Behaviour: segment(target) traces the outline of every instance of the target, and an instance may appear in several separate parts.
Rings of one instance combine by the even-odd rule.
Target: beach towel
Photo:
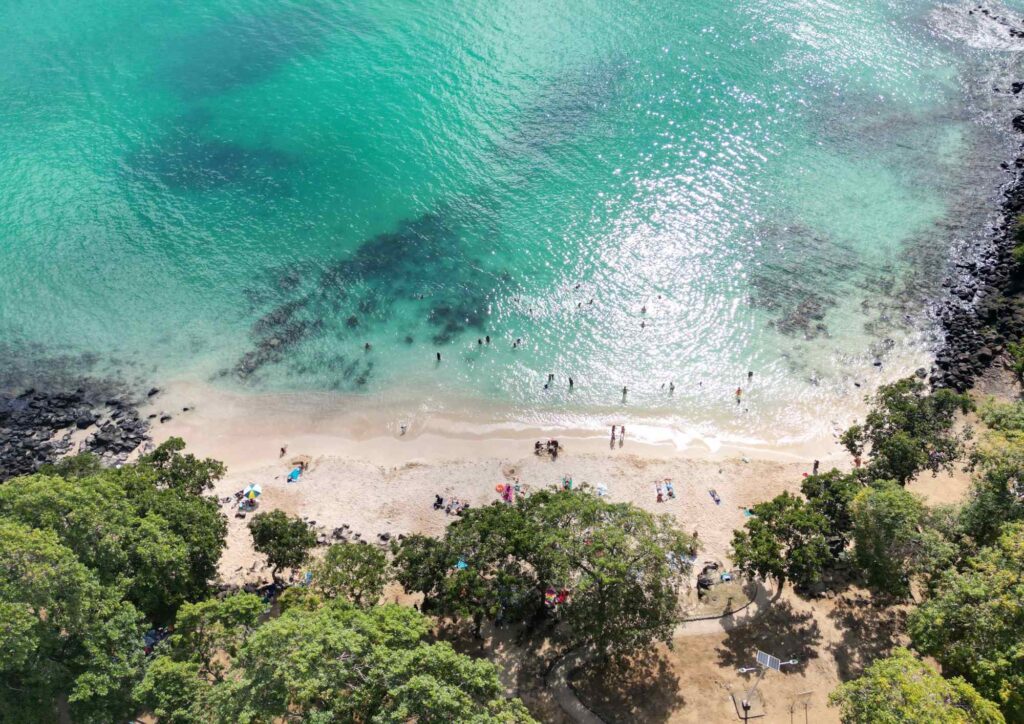
[[[297,482],[302,473],[301,468],[296,467],[287,475],[288,482]]]

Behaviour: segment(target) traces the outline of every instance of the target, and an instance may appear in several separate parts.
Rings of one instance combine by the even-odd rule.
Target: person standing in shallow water
[[[627,398],[628,389],[625,385],[622,389],[622,402],[625,403]]]
[[[735,394],[736,400],[737,405],[739,405],[741,401],[742,395],[742,389],[741,387],[737,387]]]
[[[436,360],[438,363],[441,362],[442,357],[440,352],[437,352],[436,355]]]

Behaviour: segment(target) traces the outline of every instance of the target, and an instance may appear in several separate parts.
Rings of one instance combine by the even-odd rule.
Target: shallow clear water
[[[468,400],[541,421],[618,411],[623,384],[631,407],[710,429],[793,431],[881,377],[871,362],[881,356],[884,376],[926,363],[922,299],[933,294],[954,246],[984,229],[1014,141],[1004,131],[1013,99],[991,88],[1017,77],[1020,47],[997,26],[967,15],[968,4],[873,0],[839,4],[814,0],[505,2],[212,0],[43,0],[0,6],[0,334],[8,367],[69,354],[133,378],[201,378],[254,389],[341,390],[377,400]],[[738,383],[748,389],[742,407],[732,401]]]

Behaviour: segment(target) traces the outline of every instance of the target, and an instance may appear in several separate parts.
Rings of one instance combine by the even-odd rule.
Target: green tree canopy
[[[743,529],[733,532],[732,557],[736,565],[747,574],[776,580],[781,584],[790,581],[801,587],[806,587],[820,580],[822,572],[832,563],[832,558],[826,538],[831,526],[827,517],[802,499],[785,492],[768,501],[753,506]]]
[[[953,429],[957,412],[968,412],[974,406],[969,396],[944,388],[929,394],[925,383],[911,377],[880,387],[876,393],[868,398],[871,408],[863,425],[854,425],[842,434],[841,441],[854,457],[868,452],[867,479],[894,480],[904,485],[926,468],[936,474],[941,469],[952,470],[956,462],[963,457],[967,433],[957,434]]]
[[[389,576],[389,565],[386,553],[373,545],[356,543],[343,543],[330,546],[323,559],[313,566],[312,589],[329,598],[344,598],[358,605],[372,605],[379,600]]]
[[[431,622],[412,609],[391,605],[361,609],[340,598],[309,606],[287,607],[278,618],[272,619],[246,634],[223,677],[217,681],[204,676],[196,663],[174,659],[174,652],[188,651],[175,645],[155,658],[137,692],[141,700],[175,724],[246,722],[256,724],[298,718],[305,721],[440,722],[464,721],[506,723],[532,721],[520,701],[506,698],[494,665],[458,654],[446,643],[425,643]]]
[[[947,673],[962,676],[972,683],[982,695],[998,703],[1009,720],[1024,721],[1024,523],[1007,524],[995,545],[982,549],[977,556],[969,560],[965,570],[950,570],[940,578],[933,597],[909,615],[908,627],[913,643],[921,652],[936,657]]]
[[[119,469],[97,469],[86,459],[71,458],[51,468],[56,472],[65,471],[67,478],[40,474],[12,479],[0,487],[0,517],[21,522],[35,528],[51,530],[103,584],[123,587],[129,600],[152,620],[161,622],[172,616],[178,605],[187,600],[203,597],[214,574],[226,538],[226,522],[215,500],[194,494],[183,486],[168,486],[148,464],[129,465]]]
[[[269,512],[256,514],[249,523],[249,527],[255,550],[266,555],[268,561],[273,567],[272,576],[277,581],[279,572],[283,568],[297,568],[308,560],[309,552],[316,544],[316,534],[305,522],[280,510],[274,510]]]
[[[67,696],[75,722],[109,722],[121,718],[130,711],[130,690],[142,672],[143,652],[141,617],[131,603],[123,600],[116,587],[104,587],[93,572],[50,530],[32,529],[16,521],[0,518],[0,650],[5,655],[0,658],[0,709],[5,720],[16,722],[56,722],[56,701],[62,694]]]
[[[830,704],[839,707],[843,724],[1002,724],[1005,720],[994,703],[984,698],[968,683],[961,678],[946,679],[915,657],[910,651],[901,648],[895,650],[891,656],[874,661],[859,678],[842,684],[830,695]]]
[[[822,515],[828,522],[827,536],[830,542],[836,541],[841,548],[852,528],[852,517],[851,508],[854,497],[865,487],[857,473],[845,473],[834,469],[823,474],[806,476],[801,485],[801,491],[814,510]]]
[[[395,546],[397,578],[407,589],[425,593],[425,609],[445,615],[472,619],[478,627],[483,620],[529,622],[544,614],[564,623],[570,643],[592,645],[604,655],[634,650],[656,640],[668,640],[679,617],[678,595],[690,567],[688,555],[696,544],[668,517],[657,517],[628,504],[611,504],[584,489],[572,491],[540,491],[509,505],[498,503],[469,511],[449,527],[440,542],[414,535]]]
[[[956,555],[955,547],[929,524],[929,512],[921,498],[895,483],[883,481],[861,491],[854,500],[852,508],[854,551],[857,562],[872,587],[892,596],[905,597],[910,594],[910,582],[917,575],[928,575],[944,569]]]

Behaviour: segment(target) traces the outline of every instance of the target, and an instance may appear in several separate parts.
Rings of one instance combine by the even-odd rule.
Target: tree
[[[226,522],[215,500],[190,493],[183,488],[162,486],[156,473],[148,467],[132,465],[91,473],[91,466],[76,464],[53,469],[66,471],[69,477],[56,477],[39,474],[8,480],[0,489],[0,516],[52,531],[75,553],[79,560],[97,574],[102,585],[124,585],[127,598],[152,621],[162,622],[171,618],[178,605],[187,600],[204,596],[226,540]]]
[[[882,481],[861,491],[854,500],[852,508],[854,551],[858,565],[864,570],[869,584],[876,589],[892,596],[904,597],[910,594],[910,581],[916,575],[939,571],[951,561],[955,554],[954,546],[928,524],[928,511],[920,498],[895,483]]]
[[[946,571],[937,584],[934,596],[909,615],[908,629],[915,647],[923,653],[936,657],[946,673],[962,676],[974,685],[982,695],[998,703],[1007,718],[1016,721],[1024,719],[1024,580],[1024,523],[1017,522],[1005,526],[995,545],[982,549],[977,556],[967,561],[966,569]]]
[[[75,722],[105,722],[119,720],[130,712],[130,690],[142,673],[141,617],[131,604],[123,600],[116,589],[103,587],[96,577],[52,531],[35,529],[0,517],[0,650],[5,654],[0,660],[0,708],[6,721],[56,721],[56,700],[66,694]]]
[[[222,478],[227,469],[221,462],[208,458],[201,460],[190,454],[180,454],[186,446],[182,438],[172,437],[163,443],[147,455],[141,456],[137,466],[152,469],[156,474],[158,485],[179,490],[192,495],[201,495],[213,486],[216,481]]]
[[[425,724],[454,721],[497,722],[533,722],[519,700],[506,699],[494,665],[456,653],[449,644],[423,642],[432,627],[427,618],[412,609],[393,605],[359,608],[339,598],[311,607],[291,607],[246,634],[222,679],[206,678],[193,662],[179,662],[165,654],[156,657],[137,691],[150,706],[160,707],[169,721],[182,724],[199,723],[268,722],[284,720],[401,722],[414,720]]]
[[[771,500],[751,507],[752,516],[748,518],[743,529],[734,532],[732,557],[737,566],[747,574],[776,580],[782,585],[791,580],[797,587],[806,587],[818,581],[832,559],[826,539],[829,528],[829,520],[804,500],[784,492]]]
[[[971,491],[960,515],[960,528],[977,547],[995,544],[1004,524],[1015,521],[1024,520],[1024,446],[1013,443],[1001,451],[978,459],[977,473],[972,481]]]
[[[814,510],[822,515],[828,522],[828,530],[827,537],[831,540],[839,539],[844,541],[852,527],[852,515],[850,509],[854,498],[863,488],[863,484],[857,474],[847,473],[834,469],[825,473],[805,477],[801,485],[801,491]]]
[[[185,604],[178,611],[174,632],[163,645],[164,650],[174,659],[195,664],[201,674],[214,680],[221,680],[228,666],[251,631],[255,629],[266,608],[261,598],[250,593],[237,593],[221,599],[210,599],[191,604]]]
[[[202,704],[202,697],[209,684],[201,678],[199,665],[191,661],[178,661],[169,656],[159,655],[154,657],[147,667],[144,677],[134,690],[135,699],[159,718],[160,724],[202,724],[207,721]]]
[[[929,469],[934,474],[943,469],[951,471],[957,461],[962,458],[969,432],[958,434],[953,431],[957,412],[965,413],[974,407],[970,397],[947,389],[939,389],[929,394],[924,383],[912,377],[879,387],[875,395],[867,398],[871,408],[863,425],[854,425],[842,434],[841,441],[853,456],[861,456],[866,450],[870,456],[866,479],[890,479],[904,485],[922,470]]]
[[[332,545],[327,551],[323,559],[314,566],[312,584],[315,590],[330,598],[344,597],[357,605],[373,605],[381,596],[388,577],[388,562],[386,554],[376,547],[367,544],[344,543]]]
[[[602,655],[614,655],[638,649],[655,640],[668,640],[679,617],[678,594],[688,572],[695,543],[668,517],[657,517],[628,504],[610,504],[585,489],[570,491],[542,491],[518,500],[515,505],[496,504],[471,510],[448,528],[440,542],[413,535],[394,547],[397,578],[407,589],[425,593],[425,608],[443,615],[473,620],[478,635],[483,620],[530,624],[545,616],[566,623],[565,634],[570,645],[591,645]]]
[[[268,513],[257,513],[250,522],[249,527],[255,550],[266,555],[269,563],[273,566],[272,575],[276,582],[279,573],[282,568],[298,568],[308,559],[309,550],[316,545],[316,534],[300,518],[289,516],[281,510],[275,510]]]
[[[997,706],[980,695],[970,684],[958,677],[947,680],[918,659],[908,649],[898,648],[888,657],[874,661],[860,678],[842,684],[830,695],[830,704],[839,707],[843,724],[1001,724],[1005,721]]]

